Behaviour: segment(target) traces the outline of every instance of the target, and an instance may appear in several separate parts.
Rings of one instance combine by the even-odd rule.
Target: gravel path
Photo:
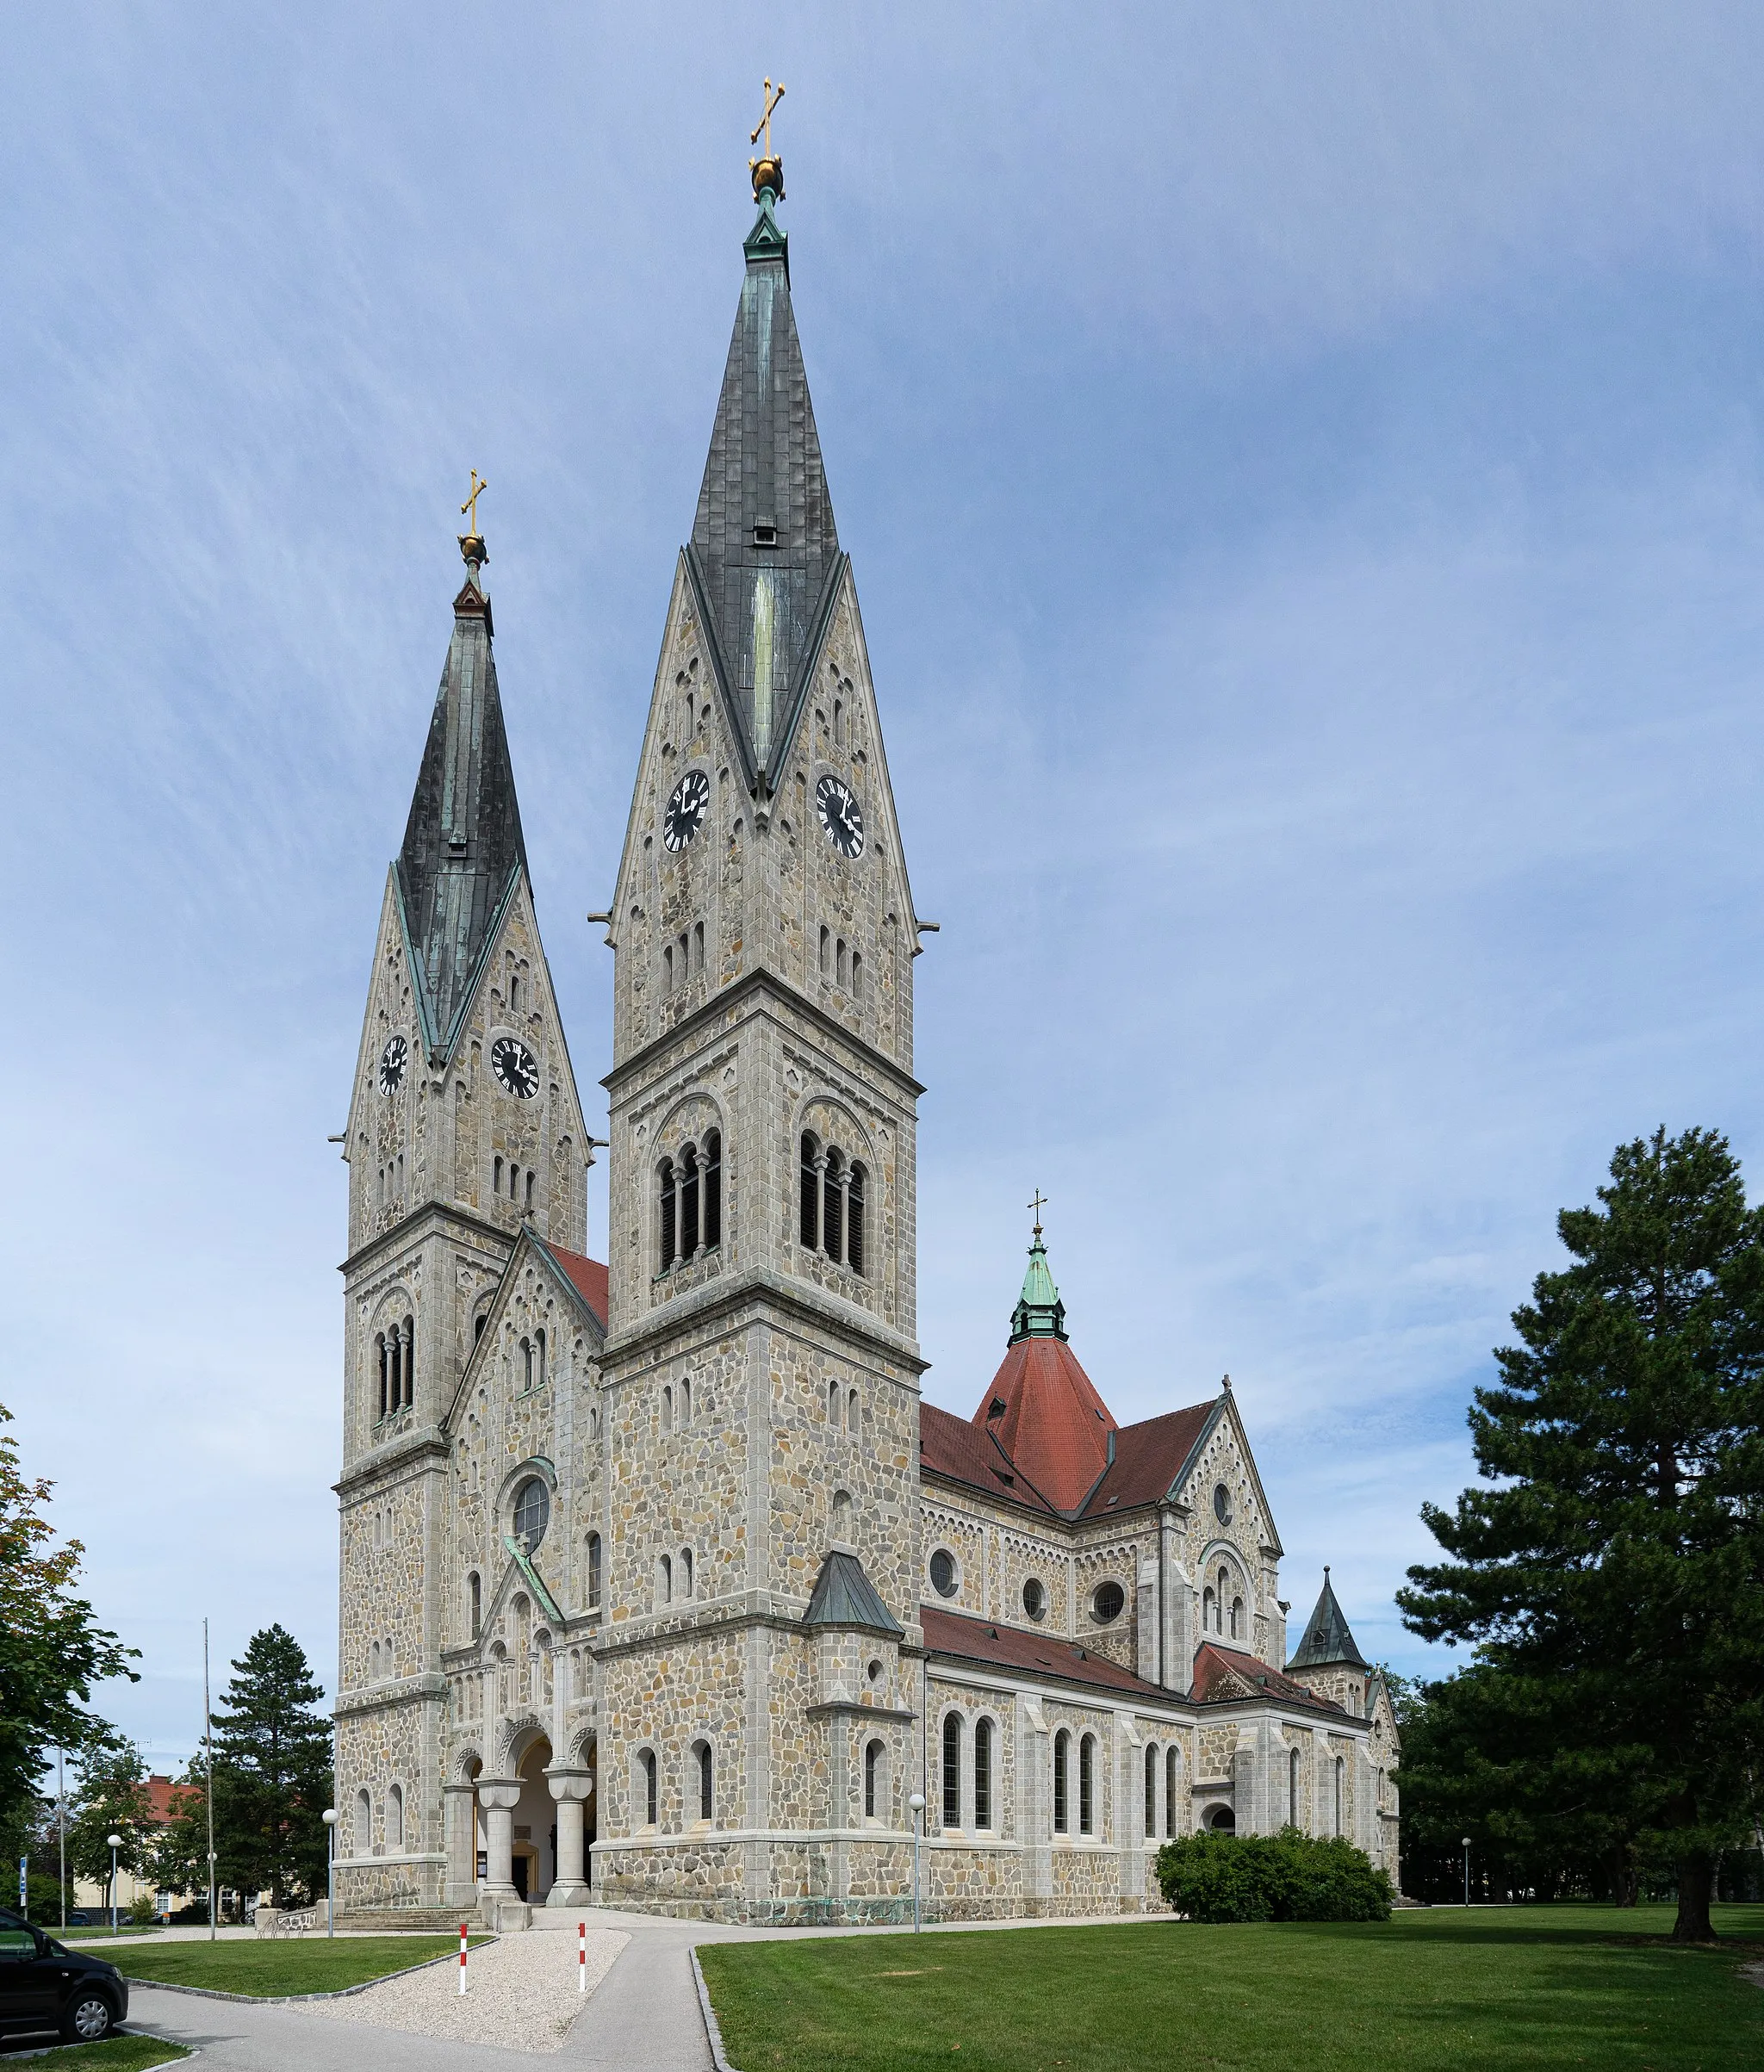
[[[572,2024],[588,2003],[578,1988],[578,1944],[576,1936],[549,1932],[512,1935],[470,1951],[466,1996],[458,1995],[457,1962],[442,1963],[380,1983],[345,1999],[303,2003],[290,2012],[329,2020],[366,2025],[438,2038],[537,2053],[560,2050]],[[587,1986],[590,1996],[630,1939],[622,1932],[596,1929],[587,1936]]]

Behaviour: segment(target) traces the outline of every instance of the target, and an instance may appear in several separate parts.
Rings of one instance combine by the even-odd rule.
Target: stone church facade
[[[946,1918],[1132,1912],[1160,1906],[1152,1865],[1161,1841],[1202,1825],[1346,1833],[1395,1874],[1397,1737],[1388,1692],[1357,1651],[1328,1585],[1289,1661],[1277,1534],[1229,1384],[1189,1408],[1120,1427],[1077,1360],[1038,1225],[1002,1365],[967,1420],[922,1402],[916,1312],[915,917],[850,561],[840,548],[792,312],[779,168],[762,159],[737,313],[691,539],[679,557],[606,937],[615,954],[606,1262],[586,1256],[589,1137],[539,935],[497,679],[484,542],[475,535],[401,850],[388,877],[350,1114],[337,1745],[339,1903],[351,1911],[470,1909],[506,1926],[592,1902],[741,1920],[899,1919],[910,1902],[916,1817],[925,1906]]]

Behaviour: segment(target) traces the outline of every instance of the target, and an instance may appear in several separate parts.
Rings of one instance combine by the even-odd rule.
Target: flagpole
[[[57,1796],[61,1926],[65,1935],[67,1926],[64,1754],[63,1749],[58,1746],[58,1792]]]
[[[212,1734],[210,1705],[208,1619],[204,1617],[204,1743],[205,1746],[208,1846],[208,1891],[211,1942],[217,1939],[216,1920],[215,1857],[214,1844],[214,1815],[212,1778]]]

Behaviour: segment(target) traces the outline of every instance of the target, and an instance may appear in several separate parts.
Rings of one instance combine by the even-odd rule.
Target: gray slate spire
[[[777,225],[773,191],[760,191],[760,214],[744,246],[746,270],[687,556],[700,607],[712,637],[713,661],[741,740],[750,789],[765,778],[768,790],[786,750],[829,617],[842,561],[791,301],[786,236]]]
[[[520,820],[492,650],[493,620],[479,574],[486,555],[481,539],[469,536],[460,543],[467,561],[467,580],[454,604],[454,628],[396,871],[404,923],[413,959],[426,1046],[432,1054],[449,1054],[475,989],[478,970],[501,913],[526,865]]]
[[[1360,1653],[1329,1581],[1329,1569],[1326,1566],[1323,1587],[1299,1647],[1287,1665],[1288,1671],[1342,1665],[1364,1669],[1370,1666]]]

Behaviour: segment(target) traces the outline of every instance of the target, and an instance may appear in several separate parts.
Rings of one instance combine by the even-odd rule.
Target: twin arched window
[[[811,1132],[802,1135],[799,1197],[799,1241],[806,1250],[823,1252],[829,1259],[861,1276],[866,1271],[867,1192],[867,1170],[861,1162],[848,1160],[836,1146],[823,1146]]]
[[[1203,1633],[1209,1631],[1235,1640],[1247,1637],[1248,1622],[1244,1597],[1233,1588],[1230,1569],[1221,1565],[1217,1572],[1216,1585],[1209,1584],[1202,1592],[1202,1624]]]
[[[688,1142],[675,1157],[662,1159],[658,1172],[660,1198],[659,1272],[666,1272],[678,1261],[684,1263],[721,1245],[722,1171],[720,1131],[706,1131],[701,1147]]]
[[[823,924],[819,931],[819,965],[821,977],[855,996],[859,992],[862,967],[861,952],[849,946],[844,938],[836,936]]]
[[[600,1601],[602,1581],[602,1545],[600,1535],[592,1531],[587,1537],[587,1608],[591,1610],[598,1609]]]
[[[531,1337],[523,1337],[519,1342],[519,1350],[522,1361],[522,1387],[525,1393],[546,1382],[546,1337],[543,1328],[536,1331]]]
[[[413,1318],[407,1314],[401,1321],[376,1335],[376,1349],[378,1370],[378,1417],[382,1419],[402,1408],[413,1405],[414,1363],[413,1352]]]

